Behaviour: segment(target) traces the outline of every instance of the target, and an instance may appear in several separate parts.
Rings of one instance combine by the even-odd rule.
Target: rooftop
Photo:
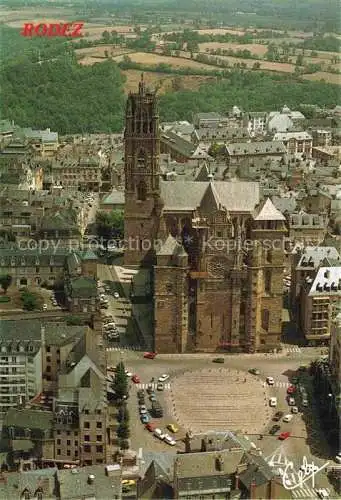
[[[309,246],[304,249],[296,269],[308,269],[306,268],[316,269],[321,263],[325,258],[336,260],[341,260],[339,253],[335,247],[327,246],[319,246],[313,247]]]
[[[309,292],[309,296],[337,296],[341,298],[341,266],[337,267],[321,267],[318,272],[312,285]]]
[[[286,149],[283,142],[277,141],[262,141],[264,142],[242,143],[235,143],[228,146],[226,148],[227,153],[231,156],[238,155],[236,156],[244,155],[269,154],[276,154],[274,153],[284,154],[286,153]]]

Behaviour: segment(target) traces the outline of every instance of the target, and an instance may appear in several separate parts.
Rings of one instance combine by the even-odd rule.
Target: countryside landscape
[[[152,2],[140,9],[138,5],[117,2],[113,7],[104,3],[104,11],[95,4],[83,2],[69,4],[61,2],[16,2],[3,2],[1,9],[3,50],[2,55],[5,63],[11,61],[11,67],[16,59],[48,67],[52,74],[62,60],[76,65],[80,76],[87,71],[99,72],[114,71],[120,80],[120,87],[125,95],[134,89],[142,71],[148,84],[157,88],[159,95],[164,96],[169,110],[169,99],[173,100],[173,110],[169,117],[164,113],[165,118],[186,118],[186,112],[181,103],[174,106],[174,91],[178,94],[176,101],[181,100],[180,92],[197,92],[198,110],[205,111],[205,101],[199,94],[206,87],[214,85],[214,93],[233,78],[250,80],[250,85],[260,79],[268,84],[286,82],[286,86],[301,84],[299,102],[310,84],[320,96],[326,92],[320,90],[326,85],[332,104],[341,82],[340,36],[333,20],[333,4],[326,9],[326,20],[320,19],[316,26],[314,9],[306,9],[304,20],[295,15],[295,6],[288,18],[281,17],[282,29],[274,16],[264,14],[235,12],[232,1],[230,7],[221,4],[221,11],[200,14],[200,6],[205,9],[205,2],[199,2],[196,14],[186,12],[186,8],[190,9],[190,2],[183,4],[184,13],[167,3],[166,10],[162,9],[164,1]],[[24,23],[61,23],[79,20],[84,22],[82,38],[65,40],[34,37],[30,39],[20,39],[20,31]],[[12,79],[8,82],[5,68],[4,85],[16,86]],[[9,109],[5,97],[4,109]]]

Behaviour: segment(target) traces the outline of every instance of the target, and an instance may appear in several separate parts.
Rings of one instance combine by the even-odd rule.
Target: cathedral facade
[[[137,94],[129,94],[126,112],[125,143],[125,232],[126,248],[123,262],[128,266],[146,266],[153,270],[154,330],[155,352],[178,353],[193,351],[215,351],[222,348],[231,351],[256,352],[279,348],[282,329],[282,318],[285,218],[274,206],[270,200],[262,200],[258,183],[233,181],[163,181],[159,171],[160,137],[156,95],[147,89],[142,78]]]

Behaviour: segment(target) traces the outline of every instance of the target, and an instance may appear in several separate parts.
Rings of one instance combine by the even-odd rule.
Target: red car
[[[294,385],[290,385],[287,389],[287,394],[294,394],[296,391],[296,387]]]
[[[285,440],[290,437],[291,433],[289,432],[282,432],[278,437],[279,440]]]
[[[156,425],[152,423],[149,423],[145,425],[145,427],[148,431],[153,432],[154,432],[155,428],[156,430]]]
[[[149,359],[154,359],[156,357],[156,353],[152,352],[145,352],[144,354],[144,358]]]
[[[137,384],[141,382],[140,378],[136,375],[133,375],[132,377],[132,381]]]

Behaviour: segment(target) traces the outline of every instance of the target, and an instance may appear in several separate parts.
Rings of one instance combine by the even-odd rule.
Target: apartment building
[[[226,146],[226,150],[225,152],[227,159],[227,163],[229,167],[234,167],[251,165],[258,160],[274,160],[278,159],[280,160],[284,158],[286,154],[286,148],[282,142],[268,141],[261,142],[245,143],[236,143]]]
[[[302,212],[291,214],[288,218],[289,237],[293,245],[296,246],[296,244],[307,246],[319,245],[324,239],[327,232],[328,223],[328,219],[327,215],[316,213],[308,213],[301,211]]]
[[[301,290],[307,278],[314,279],[319,268],[322,266],[326,267],[334,265],[341,265],[341,258],[339,253],[335,247],[321,246],[306,246],[303,250],[297,249],[292,256],[291,277],[291,300],[292,306],[296,308],[299,301]]]
[[[191,136],[192,142],[196,145],[206,145],[210,146],[212,143],[217,144],[223,144],[236,142],[237,143],[245,142],[250,141],[250,136],[249,132],[247,128],[237,127],[230,127],[232,126],[225,127],[219,126],[217,127],[211,127],[198,129],[194,130]]]
[[[97,257],[93,252],[87,251],[82,252],[72,251],[72,248],[50,244],[46,241],[42,242],[32,240],[30,243],[31,248],[27,248],[26,242],[21,242],[19,246],[15,244],[0,248],[0,274],[12,276],[12,284],[18,287],[25,286],[36,286],[47,285],[51,286],[58,282],[71,280],[76,277],[80,278],[84,275],[95,280],[97,271]]]
[[[315,279],[307,278],[301,292],[300,302],[301,302],[300,318],[301,328],[306,339],[310,345],[314,345],[325,344],[329,342],[331,334],[332,322],[333,314],[332,316],[333,307],[341,301],[341,266],[337,267],[320,267],[316,275]]]
[[[262,135],[265,133],[266,127],[266,123],[269,115],[265,112],[248,112],[244,117],[244,123],[247,129],[251,136]]]
[[[222,115],[220,113],[212,112],[207,112],[205,113],[198,113],[193,116],[193,123],[196,129],[207,128],[211,127],[215,128],[219,126],[226,126],[229,124],[230,118]]]
[[[50,381],[54,384],[53,390],[47,394],[52,395],[53,404],[47,405],[45,397],[37,397],[25,409],[11,410],[6,414],[2,436],[9,452],[15,452],[18,463],[24,459],[30,461],[32,466],[37,459],[41,464],[50,465],[61,463],[91,465],[106,463],[108,441],[107,436],[107,402],[105,373],[106,367],[105,351],[102,345],[100,335],[88,328],[81,337],[77,331],[65,339],[65,344],[56,342],[56,329],[53,336],[49,332],[49,326],[45,325],[45,345],[43,357],[44,375],[57,373],[57,380]],[[52,355],[52,346],[59,350],[56,354],[56,367],[52,370],[52,363],[47,358]],[[24,443],[22,438],[29,439],[29,443]],[[51,366],[51,370],[47,372],[47,366]],[[36,425],[39,426],[36,433]],[[40,422],[43,417],[44,422]]]
[[[303,132],[279,132],[274,135],[273,140],[277,142],[279,141],[283,143],[287,149],[288,154],[292,155],[301,156],[305,156],[310,159],[312,155],[312,149],[313,139],[311,135],[307,132],[301,131]]]
[[[54,183],[63,187],[86,192],[92,191],[99,192],[102,184],[101,170],[104,163],[101,157],[91,155],[82,157],[67,156],[58,158],[54,158],[51,162],[51,174]]]
[[[313,147],[327,147],[331,145],[332,145],[332,131],[329,129],[313,129],[311,132],[313,139]]]
[[[11,408],[24,404],[33,398],[42,391],[42,367],[41,330],[38,326],[24,336],[19,334],[23,327],[18,322],[6,321],[0,321],[0,414],[6,412]]]

